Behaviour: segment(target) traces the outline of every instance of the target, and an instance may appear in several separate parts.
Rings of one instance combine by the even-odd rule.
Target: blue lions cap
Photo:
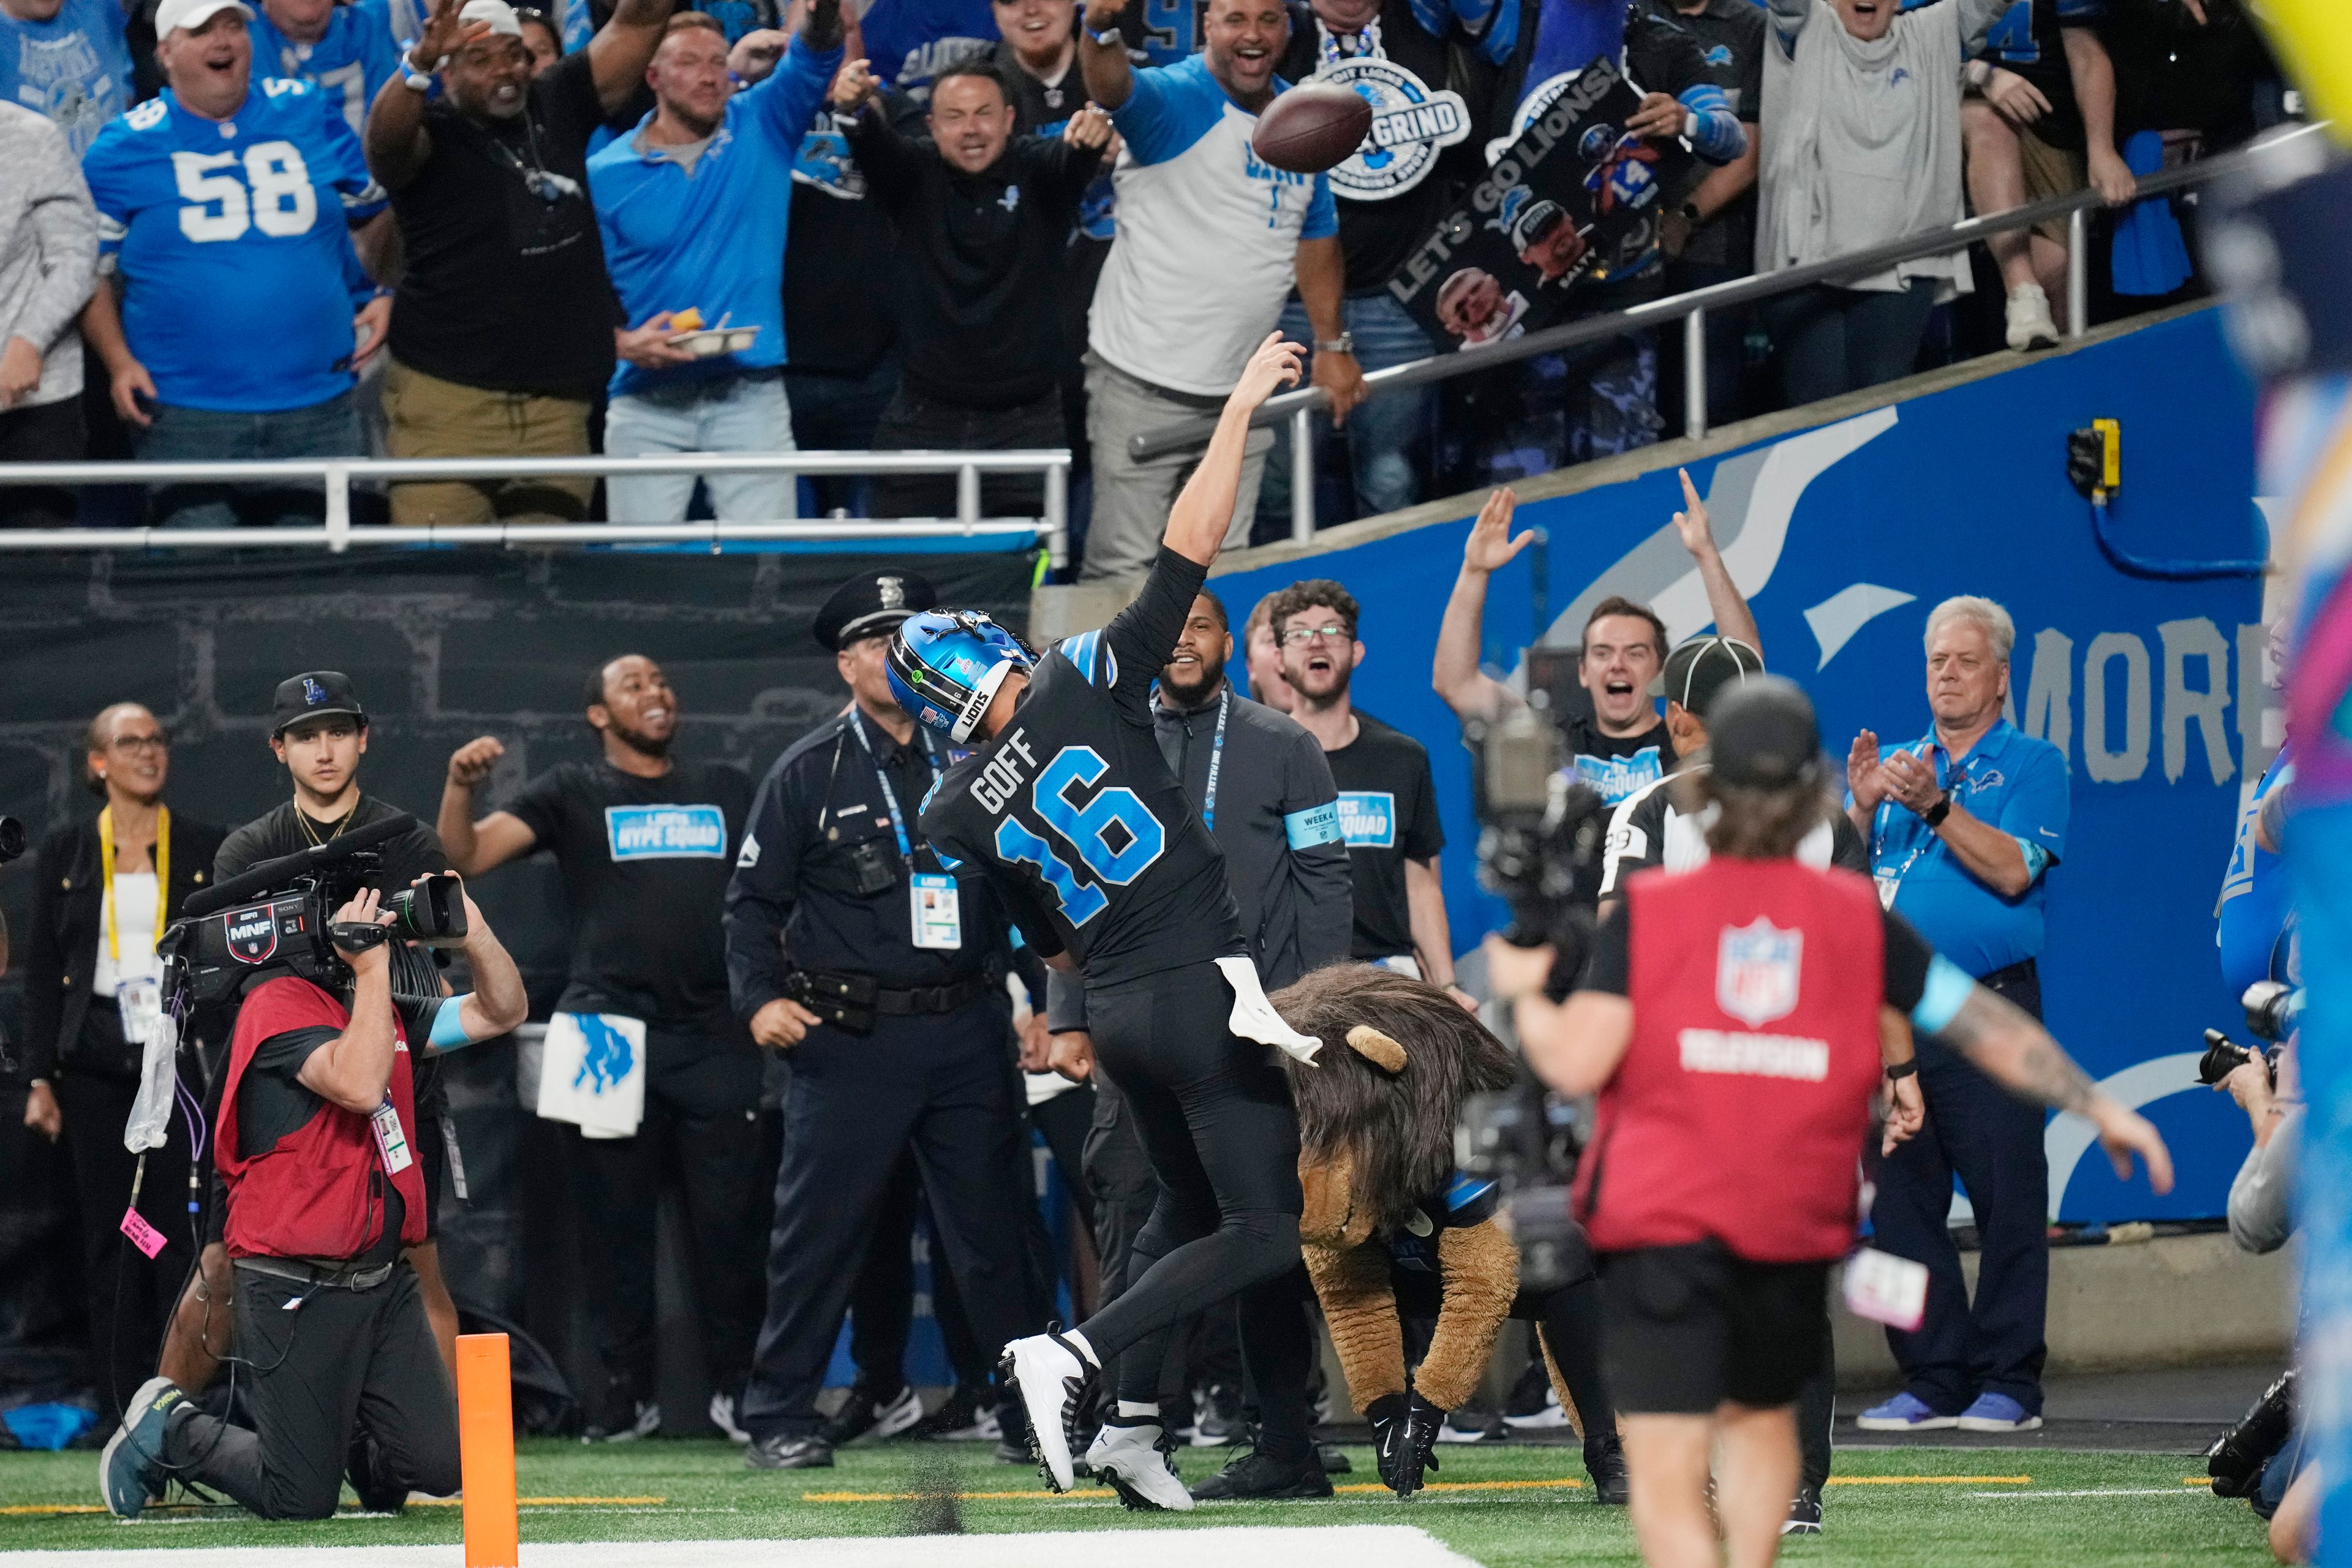
[[[273,707],[273,739],[293,724],[312,718],[330,715],[348,716],[365,725],[366,716],[349,677],[340,671],[321,670],[297,675],[280,683],[276,689]]]
[[[971,738],[1007,673],[1030,671],[1036,658],[1017,637],[980,612],[919,613],[906,619],[895,632],[886,657],[890,689],[900,706],[915,720],[961,745]]]

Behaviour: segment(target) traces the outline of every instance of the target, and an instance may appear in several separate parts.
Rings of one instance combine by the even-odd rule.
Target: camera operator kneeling
[[[1599,1093],[1593,1133],[1577,1175],[1576,1211],[1601,1260],[1604,1377],[1620,1413],[1638,1545],[1654,1568],[1717,1563],[1720,1548],[1705,1491],[1715,1455],[1716,1512],[1733,1563],[1771,1563],[1801,1470],[1792,1404],[1821,1360],[1829,1268],[1853,1246],[1860,1154],[1882,1073],[1881,1005],[1895,1007],[2011,1091],[2086,1116],[2123,1171],[2137,1152],[2158,1193],[2170,1188],[2169,1157],[2152,1126],[2100,1092],[2036,1023],[1934,953],[1857,873],[1801,866],[1791,856],[1828,807],[1818,731],[1810,701],[1786,679],[1759,676],[1717,698],[1706,716],[1713,765],[1700,787],[1719,810],[1707,830],[1712,858],[1693,870],[1638,874],[1594,936],[1591,963],[1564,1007],[1532,994],[1518,998],[1515,1016],[1528,1065],[1559,1094]],[[1490,984],[1512,990],[1490,962]]]
[[[236,1270],[235,1339],[251,1431],[196,1410],[178,1384],[158,1376],[141,1388],[100,1464],[105,1503],[115,1515],[134,1518],[168,1478],[205,1484],[266,1519],[322,1519],[334,1513],[347,1467],[364,1507],[398,1509],[411,1489],[446,1495],[461,1485],[455,1394],[424,1310],[416,1277],[400,1252],[425,1237],[425,1190],[413,1148],[412,1051],[454,1047],[506,1033],[526,1016],[520,973],[468,898],[465,949],[478,990],[456,998],[394,995],[385,940],[358,941],[350,927],[388,928],[394,920],[371,888],[338,909],[331,931],[341,963],[322,976],[334,989],[286,971],[250,985],[242,998],[231,1047],[214,1156],[227,1186],[226,1247]]]

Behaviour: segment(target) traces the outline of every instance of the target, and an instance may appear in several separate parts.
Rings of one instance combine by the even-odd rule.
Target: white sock
[[[1097,1370],[1100,1370],[1102,1365],[1099,1356],[1083,1334],[1074,1329],[1063,1331],[1060,1337],[1076,1349],[1087,1363]]]
[[[1146,1419],[1157,1421],[1161,1414],[1158,1401],[1143,1402],[1119,1400],[1117,1406],[1117,1415],[1123,1420]]]

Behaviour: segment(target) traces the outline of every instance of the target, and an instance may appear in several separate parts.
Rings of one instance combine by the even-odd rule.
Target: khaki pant
[[[388,357],[382,390],[389,455],[394,458],[446,458],[588,455],[589,402],[541,395],[477,389],[424,374]],[[422,481],[395,484],[390,491],[393,522],[404,526],[487,524],[497,521],[574,521],[584,519],[595,482],[593,478],[553,477],[477,481]]]
[[[2016,132],[2027,205],[2055,196],[2073,195],[2087,184],[2086,155],[2083,151],[2063,149],[2044,141],[2031,126],[2018,128]],[[2034,226],[2032,231],[2063,248],[2069,242],[2069,220],[2063,215]]]
[[[1156,557],[1173,501],[1201,457],[1200,450],[1180,450],[1140,463],[1129,457],[1127,439],[1140,431],[1217,411],[1216,400],[1182,397],[1128,374],[1090,353],[1086,357],[1088,430],[1093,461],[1093,511],[1080,577],[1086,581],[1143,576]],[[1276,435],[1271,428],[1252,429],[1246,441],[1235,510],[1223,543],[1225,550],[1245,547],[1255,514],[1261,477]]]

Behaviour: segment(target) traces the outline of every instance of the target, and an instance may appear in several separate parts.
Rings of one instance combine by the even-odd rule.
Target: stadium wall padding
[[[1983,594],[2004,604],[2017,622],[2011,698],[2020,726],[2064,747],[2074,781],[2068,852],[2051,875],[2042,978],[2049,1025],[2094,1075],[2144,1108],[2172,1143],[2180,1179],[2168,1198],[2118,1181],[2067,1119],[2052,1127],[2053,1205],[2069,1221],[2217,1217],[2252,1135],[2234,1104],[2193,1081],[2204,1026],[2249,1038],[2220,977],[2211,921],[2242,788],[2278,746],[2281,717],[2263,681],[2263,582],[2252,577],[2165,582],[2119,571],[2095,541],[2089,505],[2065,479],[2065,435],[2100,416],[2121,421],[2124,480],[2112,506],[2116,533],[2141,556],[2219,560],[2263,556],[2268,542],[2254,495],[2254,392],[2226,350],[2215,311],[2201,310],[1688,462],[1732,573],[1753,604],[1769,667],[1805,684],[1821,710],[1825,744],[1838,763],[1864,725],[1892,744],[1927,732],[1922,637],[1927,611],[1950,595]],[[1468,758],[1429,678],[1436,635],[1476,497],[1450,519],[1214,579],[1237,624],[1261,595],[1303,575],[1337,577],[1360,600],[1367,656],[1354,680],[1358,703],[1430,744],[1449,843],[1443,864],[1455,950],[1467,952],[1504,913],[1476,885]],[[1573,646],[1590,604],[1615,592],[1654,604],[1676,639],[1706,627],[1709,612],[1669,520],[1682,503],[1670,447],[1654,468],[1619,482],[1522,503],[1516,522],[1547,535],[1492,582],[1483,655],[1497,673],[1512,673],[1531,637]]]

